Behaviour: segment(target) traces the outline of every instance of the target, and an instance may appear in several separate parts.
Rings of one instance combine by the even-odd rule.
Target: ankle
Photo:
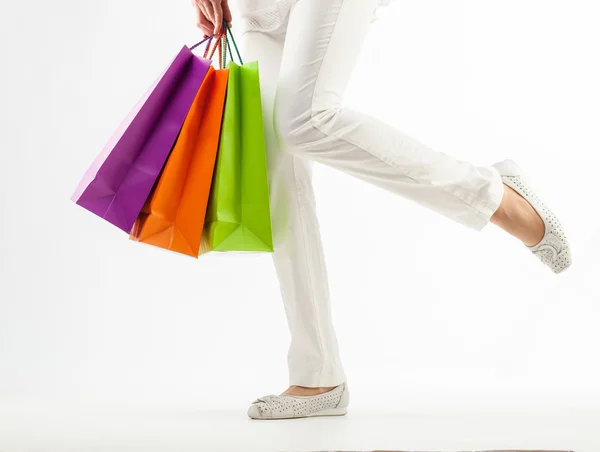
[[[304,386],[292,385],[287,390],[282,393],[282,395],[302,396],[306,396],[319,395],[328,392],[336,388],[338,386],[328,387],[308,387]]]
[[[501,204],[490,220],[492,222],[520,240],[528,246],[533,246],[538,243],[543,237],[545,230],[545,226],[542,219],[528,201],[511,188],[505,185],[505,193]]]

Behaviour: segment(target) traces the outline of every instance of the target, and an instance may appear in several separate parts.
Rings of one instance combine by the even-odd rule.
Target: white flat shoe
[[[256,399],[250,407],[248,411],[248,416],[253,419],[267,420],[278,419],[288,419],[323,416],[341,416],[346,414],[349,401],[349,394],[346,382],[342,384],[330,391],[319,395],[308,396],[269,395]]]
[[[557,218],[554,214],[538,197],[524,179],[522,172],[518,165],[513,160],[505,160],[491,165],[497,169],[501,176],[503,183],[507,185],[513,189],[529,202],[543,220],[545,227],[545,232],[543,237],[539,243],[533,246],[524,245],[548,267],[555,273],[560,273],[567,269],[571,264],[571,251],[563,229]]]

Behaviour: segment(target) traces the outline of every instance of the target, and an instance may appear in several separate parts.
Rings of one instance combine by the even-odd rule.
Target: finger
[[[201,27],[201,29],[205,35],[205,37],[211,36],[213,34],[212,29],[213,31],[213,25],[208,20],[204,19],[202,22]]]
[[[195,7],[196,11],[196,25],[198,28],[202,28],[202,19],[203,15],[198,5],[196,3]]]
[[[213,9],[213,15],[214,33],[220,33],[221,31],[223,19],[223,11],[221,5],[221,0],[211,0],[211,4]]]
[[[208,13],[206,5],[199,3],[198,6],[201,12],[201,21],[203,25],[204,29],[208,34],[212,34],[212,29],[214,28],[212,22]]]
[[[229,27],[231,27],[232,18],[232,14],[229,5],[228,0],[223,0],[222,2],[223,16],[224,20],[228,23]]]
[[[214,24],[214,19],[213,14],[212,7],[210,4],[202,3],[201,2],[200,6],[207,20],[213,24]]]
[[[198,10],[208,18],[207,12],[206,9],[205,0],[193,0],[194,3],[197,10]]]
[[[197,26],[204,32],[205,36],[206,37],[212,34],[213,26],[213,24],[209,21],[208,20],[204,14],[204,13],[199,10],[198,13],[198,17]]]

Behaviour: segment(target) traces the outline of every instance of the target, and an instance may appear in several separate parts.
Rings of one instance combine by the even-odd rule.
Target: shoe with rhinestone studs
[[[258,419],[262,420],[303,418],[307,417],[328,416],[341,416],[346,414],[349,401],[349,394],[346,382],[343,383],[332,390],[322,394],[311,396],[268,395],[255,400],[248,410],[248,416],[253,419]]]
[[[505,160],[491,165],[497,169],[501,176],[503,183],[509,186],[529,202],[542,219],[545,226],[545,232],[543,237],[539,243],[533,246],[524,245],[538,258],[555,273],[560,273],[567,269],[571,264],[571,251],[563,229],[557,218],[554,214],[540,199],[533,191],[529,185],[524,179],[522,171],[514,161],[510,160]]]

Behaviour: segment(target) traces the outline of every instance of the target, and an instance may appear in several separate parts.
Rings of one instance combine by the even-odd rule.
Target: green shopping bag
[[[264,131],[259,76],[258,61],[243,64],[229,28],[226,23],[228,33],[227,48],[232,40],[240,62],[239,66],[234,61],[229,47],[231,59],[227,66],[229,73],[226,98],[221,129],[220,141],[207,210],[201,254],[210,251],[239,251],[272,252],[273,246]]]

